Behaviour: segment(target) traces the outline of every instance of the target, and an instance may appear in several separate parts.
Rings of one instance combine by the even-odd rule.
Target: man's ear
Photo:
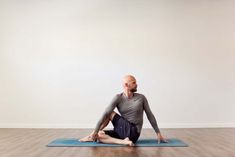
[[[128,87],[128,83],[125,83],[125,87]]]

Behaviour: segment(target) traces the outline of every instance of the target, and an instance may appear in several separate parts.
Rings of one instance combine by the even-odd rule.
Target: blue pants
[[[127,137],[134,143],[137,141],[140,135],[138,132],[136,125],[130,122],[118,114],[114,114],[116,115],[113,117],[112,123],[114,127],[114,129],[112,130],[104,130],[105,134],[106,134],[112,137],[116,138],[123,139]]]

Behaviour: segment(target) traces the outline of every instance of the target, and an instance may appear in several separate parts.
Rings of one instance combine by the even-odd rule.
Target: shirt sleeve
[[[147,100],[145,96],[144,97],[144,109],[148,119],[156,133],[160,133],[160,130],[159,130],[157,122],[154,115],[153,114],[150,108]]]
[[[112,100],[111,102],[105,110],[98,122],[95,128],[95,131],[97,134],[101,126],[105,119],[106,119],[110,116],[112,112],[115,108],[117,106],[118,102],[119,95],[117,94]]]

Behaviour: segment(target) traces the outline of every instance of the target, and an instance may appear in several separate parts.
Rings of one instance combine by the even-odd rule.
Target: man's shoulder
[[[124,94],[122,93],[118,93],[114,96],[116,97],[120,97]]]
[[[121,98],[123,93],[118,93],[117,95],[116,93],[113,99],[117,100]]]
[[[134,93],[135,95],[139,97],[146,98],[144,94],[138,93]]]

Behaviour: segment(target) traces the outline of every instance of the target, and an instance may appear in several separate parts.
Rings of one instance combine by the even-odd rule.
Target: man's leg
[[[127,137],[128,138],[122,139],[114,138],[106,134],[104,134],[106,133],[102,130],[108,125],[109,121],[112,121],[115,115],[116,114],[117,114],[116,112],[112,112],[110,116],[106,119],[105,119],[100,128],[100,131],[98,133],[98,141],[102,143],[113,144],[120,144],[125,145],[134,146],[133,142]],[[92,132],[91,134],[79,140],[82,142],[94,141],[93,140],[91,137]]]
[[[106,132],[103,131],[99,131],[98,136],[98,138],[99,142],[103,143],[112,144],[119,144],[131,146],[134,146],[133,142],[127,137],[128,138],[122,139],[114,138],[104,133]]]
[[[98,130],[103,130],[109,123],[109,122],[113,120],[113,116],[114,118],[115,114],[117,114],[117,113],[113,111],[110,116],[106,119],[105,119],[101,125],[100,129]],[[93,138],[92,140],[91,136],[94,132],[94,130],[91,134],[80,139],[79,140],[79,141],[84,142],[93,141]]]

